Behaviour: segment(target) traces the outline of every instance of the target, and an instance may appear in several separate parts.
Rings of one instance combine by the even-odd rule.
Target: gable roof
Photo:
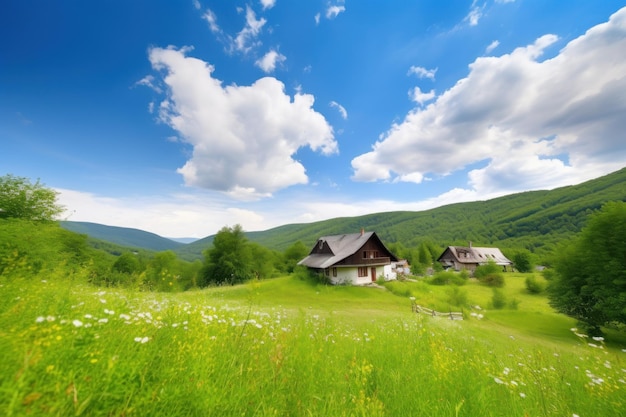
[[[382,242],[374,232],[364,232],[360,233],[356,233],[339,235],[325,236],[319,238],[308,256],[301,260],[297,265],[304,265],[313,268],[318,268],[322,269],[327,268],[358,252],[370,239],[375,238],[382,247],[388,251],[392,260],[396,260],[394,255],[385,248]],[[315,253],[316,247],[324,247],[324,253]]]
[[[512,261],[511,261],[503,255],[499,248],[479,247],[475,247],[471,246],[467,247],[461,246],[449,246],[437,260],[446,262],[447,254],[451,254],[458,263],[469,264],[484,264],[492,261],[499,265],[512,265]]]

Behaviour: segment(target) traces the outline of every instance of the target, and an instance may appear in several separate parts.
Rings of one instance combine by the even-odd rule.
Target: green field
[[[607,332],[607,341],[576,336],[573,320],[553,312],[543,295],[530,295],[525,291],[523,275],[506,274],[508,307],[497,311],[489,308],[492,290],[473,281],[459,289],[466,292],[467,304],[481,309],[463,309],[467,320],[455,321],[412,313],[410,295],[425,307],[458,309],[449,303],[451,287],[429,285],[422,282],[392,282],[388,289],[325,286],[289,277],[181,293],[153,293],[119,289],[105,289],[69,280],[0,280],[0,409],[4,415],[210,416],[619,416],[626,410],[626,341],[623,334]]]

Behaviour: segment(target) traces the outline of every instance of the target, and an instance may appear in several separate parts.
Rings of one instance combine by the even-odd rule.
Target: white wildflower
[[[45,321],[46,319],[42,316],[38,316],[40,317],[37,317],[35,321],[37,322],[35,323],[40,323]]]
[[[503,381],[499,378],[498,377],[494,377],[494,381],[498,384],[504,384],[504,381]]]
[[[84,323],[79,320],[76,319],[72,321],[72,324],[76,327],[82,327]]]

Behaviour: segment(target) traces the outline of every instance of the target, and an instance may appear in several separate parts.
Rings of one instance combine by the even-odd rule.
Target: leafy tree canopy
[[[10,174],[0,177],[0,218],[17,218],[31,220],[52,220],[63,211],[63,207],[57,204],[57,192],[46,187],[37,180],[35,183],[31,183],[27,178],[14,176]]]
[[[604,205],[601,211],[591,217],[587,225],[576,239],[563,249],[555,264],[556,275],[549,288],[551,305],[561,312],[571,316],[588,325],[590,333],[598,333],[601,326],[611,322],[626,324],[626,238],[626,202],[612,202]]]
[[[233,284],[243,282],[251,278],[254,273],[252,266],[252,252],[248,241],[240,224],[233,227],[223,227],[215,236],[213,242],[213,247],[209,249],[205,252],[205,260],[203,273],[205,284],[221,284],[226,283]]]

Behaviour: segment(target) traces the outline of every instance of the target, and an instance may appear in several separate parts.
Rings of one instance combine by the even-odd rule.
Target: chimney
[[[361,228],[361,236],[365,235],[364,234],[364,228]]]
[[[469,248],[472,248],[472,241],[469,241]]]

